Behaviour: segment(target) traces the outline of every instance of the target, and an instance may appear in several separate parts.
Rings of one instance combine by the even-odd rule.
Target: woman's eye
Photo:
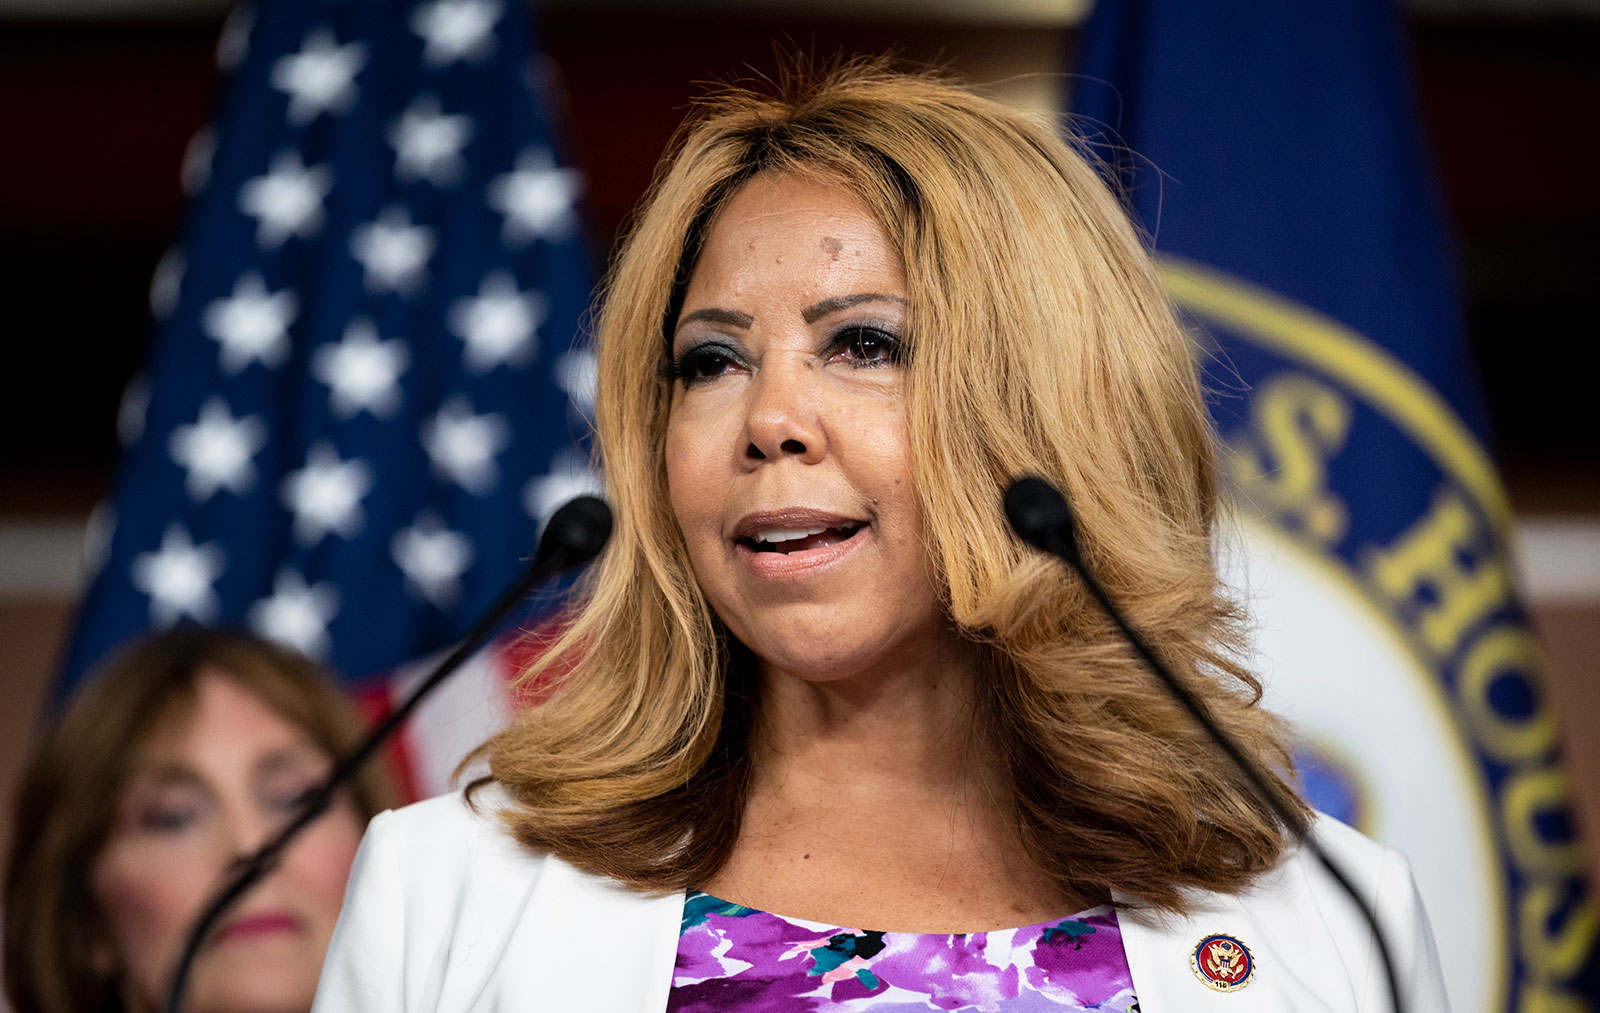
[[[739,364],[728,349],[715,345],[702,345],[690,349],[679,355],[673,364],[673,377],[688,386],[723,375]]]
[[[297,812],[306,806],[317,793],[318,785],[313,784],[306,786],[290,795],[283,801],[283,807],[291,811]]]
[[[199,811],[197,807],[182,805],[151,805],[139,811],[136,822],[139,829],[160,834],[171,834],[181,832],[192,826],[198,819]]]
[[[297,777],[287,781],[265,787],[260,797],[263,804],[269,808],[288,813],[296,813],[311,801],[321,786],[320,780],[309,780]]]
[[[852,327],[836,335],[833,341],[834,350],[832,357],[845,359],[855,364],[877,366],[900,364],[903,360],[903,346],[899,339],[884,331],[868,327]]]

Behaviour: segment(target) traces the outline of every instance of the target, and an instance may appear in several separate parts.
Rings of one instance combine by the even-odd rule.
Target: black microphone
[[[1075,519],[1063,495],[1046,480],[1033,476],[1024,476],[1011,483],[1004,496],[1005,513],[1014,531],[1029,544],[1064,560],[1080,573],[1084,568],[1077,541]]]
[[[1386,972],[1393,1013],[1404,1013],[1390,945],[1376,917],[1345,874],[1309,832],[1307,822],[1269,787],[1267,774],[1213,722],[1206,706],[1176,677],[1125,618],[1083,560],[1075,518],[1064,494],[1046,480],[1036,476],[1025,476],[1014,481],[1004,493],[1004,511],[1013,529],[1024,541],[1067,562],[1080,577],[1085,586],[1145,662],[1158,675],[1171,695],[1178,700],[1221,750],[1244,775],[1258,796],[1333,877],[1364,917],[1376,942]]]
[[[219,919],[248,889],[274,869],[296,836],[326,811],[335,796],[428,695],[476,651],[517,603],[538,585],[594,558],[604,547],[612,531],[612,513],[604,501],[594,496],[580,496],[564,504],[553,514],[547,524],[532,562],[518,579],[507,587],[444,660],[350,752],[343,757],[285,827],[244,862],[238,873],[215,894],[195,923],[175,972],[168,996],[167,1013],[180,1013],[184,986],[197,954]]]

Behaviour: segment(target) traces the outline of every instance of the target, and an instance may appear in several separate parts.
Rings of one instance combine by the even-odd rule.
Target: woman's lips
[[[741,537],[734,542],[737,556],[749,571],[760,577],[777,578],[808,574],[832,565],[853,552],[869,538],[870,525],[860,523],[853,527],[847,524],[827,527],[819,533],[775,544],[757,542],[753,537]]]
[[[769,529],[749,538],[738,540],[757,552],[775,552],[787,554],[838,543],[852,537],[862,525],[852,523],[843,525],[824,527],[818,526],[787,529]]]
[[[258,938],[283,933],[295,934],[301,931],[301,924],[299,919],[287,913],[265,913],[257,915],[244,916],[228,924],[217,937],[218,943]]]

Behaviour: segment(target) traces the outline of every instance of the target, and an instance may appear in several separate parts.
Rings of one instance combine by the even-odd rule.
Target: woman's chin
[[[780,636],[763,636],[743,641],[758,658],[758,668],[764,679],[785,679],[813,685],[840,688],[894,680],[898,675],[929,670],[929,660],[949,661],[952,652],[966,648],[958,642],[946,643],[949,627],[942,624],[932,629],[883,631],[881,635],[863,636],[859,627],[808,627]]]
[[[236,952],[199,969],[185,1009],[223,1013],[303,1013],[310,1008],[316,986],[316,976],[306,971],[317,963],[309,963],[306,953],[283,942],[270,940],[236,947]]]
[[[892,664],[893,652],[885,651],[883,641],[874,637],[864,637],[859,627],[815,621],[793,621],[778,623],[769,622],[748,633],[735,632],[739,639],[756,657],[759,670],[764,677],[784,677],[811,683],[832,683],[870,674]]]

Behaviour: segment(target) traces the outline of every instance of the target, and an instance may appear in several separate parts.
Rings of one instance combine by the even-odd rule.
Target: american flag
[[[540,523],[567,497],[598,485],[579,446],[593,398],[593,357],[572,344],[594,280],[578,213],[579,175],[564,164],[541,95],[541,73],[523,0],[270,0],[232,13],[217,47],[225,84],[216,126],[200,131],[183,162],[190,207],[185,233],[156,270],[151,299],[158,327],[144,372],[131,384],[119,417],[124,454],[111,501],[98,512],[91,546],[95,570],[65,662],[64,691],[112,647],[134,634],[183,622],[244,626],[298,649],[355,682],[434,653],[457,639],[532,551]]]

